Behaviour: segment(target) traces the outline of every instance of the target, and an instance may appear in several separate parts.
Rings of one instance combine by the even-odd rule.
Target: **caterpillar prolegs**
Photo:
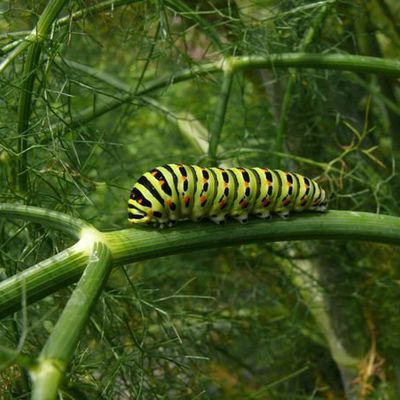
[[[238,167],[225,169],[216,167],[207,168],[194,165],[174,164],[168,164],[153,169],[143,174],[133,186],[128,203],[128,219],[130,223],[137,224],[153,223],[159,226],[172,225],[177,221],[188,219],[197,222],[205,217],[218,224],[224,223],[227,217],[232,217],[242,223],[247,222],[248,216],[253,215],[265,219],[270,218],[271,213],[279,215],[284,218],[288,217],[290,211],[299,212],[306,210],[318,211],[322,212],[326,210],[326,193],[314,180],[296,173],[264,168],[246,168]]]

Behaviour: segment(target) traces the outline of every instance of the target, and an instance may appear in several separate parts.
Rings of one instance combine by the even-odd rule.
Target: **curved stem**
[[[323,215],[314,213],[293,215],[287,220],[275,218],[269,222],[253,219],[247,224],[243,225],[233,222],[223,226],[207,223],[183,223],[171,229],[158,230],[147,227],[140,227],[110,232],[101,232],[102,240],[110,249],[114,266],[135,262],[141,260],[209,248],[215,248],[259,241],[268,242],[299,240],[333,239],[340,240],[361,240],[385,243],[400,244],[400,218],[369,213],[332,210]],[[25,292],[28,304],[35,301],[77,280],[84,269],[88,254],[82,248],[82,239],[76,245],[53,257],[38,264],[19,274],[0,282],[0,316],[4,316],[20,309],[20,300]]]
[[[82,229],[91,227],[91,225],[80,219],[70,216],[66,214],[37,207],[11,204],[0,204],[0,217],[4,216],[8,218],[16,218],[39,223],[63,232],[77,239],[81,238],[81,233]]]
[[[275,217],[270,221],[265,221],[253,219],[247,224],[239,224],[233,221],[222,226],[211,223],[183,223],[172,229],[162,230],[156,230],[149,228],[135,228],[103,233],[113,255],[114,263],[118,265],[134,262],[140,260],[184,252],[190,252],[206,248],[215,248],[259,241],[272,242],[299,240],[333,239],[340,240],[360,240],[396,244],[400,245],[400,218],[363,212],[341,211],[331,210],[324,214],[312,213],[292,214],[287,221]]]

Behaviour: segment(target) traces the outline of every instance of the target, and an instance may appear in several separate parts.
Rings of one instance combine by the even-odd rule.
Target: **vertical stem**
[[[354,18],[354,22],[357,44],[361,54],[370,55],[383,58],[380,42],[377,40],[376,33],[377,28],[376,15],[380,10],[391,23],[392,21],[390,10],[384,1],[378,1],[375,6],[378,7],[378,10],[367,6],[367,4],[359,0],[355,4],[356,8],[353,10],[359,14]],[[400,126],[400,116],[385,105],[386,109],[384,113],[379,112],[387,125],[386,134],[391,137],[393,146],[395,150],[400,150],[400,139],[398,133]],[[383,76],[368,76],[367,78],[372,84],[376,84],[380,88],[380,92],[391,102],[397,103],[396,90],[396,85],[395,81]],[[396,28],[396,24],[392,24],[392,29],[399,33],[399,28]],[[377,107],[383,106],[378,103]]]
[[[16,179],[20,191],[24,194],[28,191],[27,151],[28,144],[27,135],[29,127],[29,121],[31,110],[34,82],[36,75],[36,69],[39,61],[41,49],[41,44],[45,38],[53,22],[63,7],[67,0],[51,0],[47,5],[40,17],[35,29],[32,31],[27,40],[30,44],[23,70],[23,79],[21,87],[21,93],[18,108],[18,133],[19,137],[18,148],[19,157],[17,165]],[[22,51],[26,46],[26,41],[20,44]]]
[[[36,31],[39,41],[43,40],[48,31],[63,7],[68,0],[50,0],[39,19],[36,27]]]
[[[217,165],[217,156],[218,146],[220,142],[220,138],[225,118],[226,111],[229,98],[231,90],[233,78],[233,71],[228,68],[224,72],[220,94],[213,123],[210,129],[210,135],[209,154],[208,154],[211,164]]]
[[[45,345],[40,355],[38,365],[31,369],[31,375],[33,383],[32,400],[51,400],[56,399],[59,385],[63,378],[67,366],[89,319],[91,311],[99,297],[103,287],[107,279],[112,266],[111,254],[107,246],[100,241],[96,241],[93,245],[93,249],[87,266],[73,293]],[[87,243],[89,246],[92,239],[96,240],[96,233],[89,233]]]
[[[21,87],[21,93],[18,108],[18,124],[17,128],[19,136],[18,145],[18,164],[16,180],[20,192],[24,194],[28,191],[27,151],[28,141],[27,136],[29,125],[29,121],[31,110],[33,87],[36,74],[35,69],[39,60],[41,48],[40,43],[33,43],[29,48],[23,71],[24,77]]]
[[[361,353],[357,348],[357,344],[350,350],[347,349],[344,342],[344,333],[338,334],[335,328],[335,323],[333,313],[334,299],[330,302],[329,297],[321,283],[321,270],[323,267],[321,263],[305,259],[295,261],[296,268],[285,268],[287,274],[293,283],[300,291],[305,303],[313,315],[316,324],[325,339],[331,355],[337,366],[340,373],[347,400],[357,400],[361,385],[357,379],[359,369],[367,355],[367,351]],[[342,327],[348,321],[338,320],[339,326]],[[330,267],[328,265],[324,265],[325,269]]]

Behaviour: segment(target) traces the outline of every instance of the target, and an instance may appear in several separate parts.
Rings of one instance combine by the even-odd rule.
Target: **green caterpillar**
[[[277,214],[284,218],[288,217],[290,211],[300,212],[304,210],[321,211],[326,211],[326,195],[324,190],[313,180],[296,173],[264,168],[206,168],[194,165],[174,164],[166,164],[143,174],[133,186],[128,203],[128,221],[133,224],[144,224],[153,223],[161,228],[165,225],[172,226],[175,222],[187,219],[195,221],[207,218],[218,224],[225,223],[227,217],[232,217],[242,223],[246,223],[250,214],[261,218],[269,219],[272,213]]]

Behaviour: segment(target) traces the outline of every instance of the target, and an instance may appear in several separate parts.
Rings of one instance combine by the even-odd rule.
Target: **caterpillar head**
[[[150,223],[153,215],[152,210],[151,204],[135,186],[131,192],[130,197],[128,203],[128,222],[132,224],[145,224]]]
[[[129,201],[128,208],[128,222],[132,224],[147,224],[151,222],[151,215],[145,211],[139,209],[135,207]]]

